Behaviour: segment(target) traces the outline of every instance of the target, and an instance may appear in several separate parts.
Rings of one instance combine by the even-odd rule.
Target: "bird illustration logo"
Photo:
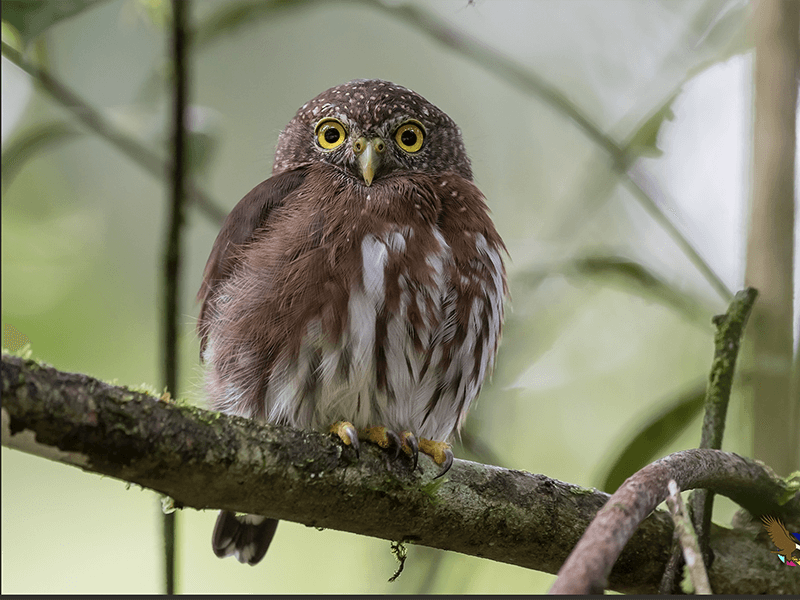
[[[798,566],[800,560],[800,536],[796,533],[790,534],[780,520],[768,515],[763,515],[762,521],[773,543],[780,550],[770,551],[774,554],[778,554],[779,559],[788,566]]]

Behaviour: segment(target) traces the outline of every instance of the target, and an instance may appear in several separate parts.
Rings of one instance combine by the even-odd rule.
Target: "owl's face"
[[[451,170],[471,181],[471,168],[458,127],[445,113],[413,91],[383,80],[355,80],[327,90],[303,106],[280,135],[273,170],[275,174],[322,161],[335,166],[348,176],[368,186],[396,175],[415,173],[440,173]]]

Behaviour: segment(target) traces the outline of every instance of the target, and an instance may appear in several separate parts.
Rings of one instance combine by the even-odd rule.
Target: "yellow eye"
[[[324,119],[318,123],[315,130],[318,142],[321,147],[326,150],[331,150],[336,148],[342,144],[346,138],[346,132],[342,123],[334,119]]]
[[[395,140],[401,149],[409,153],[416,153],[421,149],[424,139],[424,131],[421,124],[410,121],[401,125],[397,130],[395,134]]]

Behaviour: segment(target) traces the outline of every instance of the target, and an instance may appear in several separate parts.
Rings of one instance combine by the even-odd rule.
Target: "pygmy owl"
[[[211,250],[198,298],[202,303],[198,325],[208,393],[213,407],[226,413],[291,426],[332,432],[357,451],[359,438],[405,451],[416,468],[419,451],[432,457],[445,472],[454,459],[447,440],[458,430],[493,365],[501,331],[506,283],[503,261],[504,245],[490,219],[483,195],[473,183],[471,169],[458,127],[444,112],[411,90],[382,80],[357,80],[329,89],[301,107],[279,137],[272,176],[249,192],[229,214]],[[239,516],[223,511],[217,521],[211,545],[218,556],[236,555],[239,561],[254,564],[264,558],[278,521],[254,515]]]

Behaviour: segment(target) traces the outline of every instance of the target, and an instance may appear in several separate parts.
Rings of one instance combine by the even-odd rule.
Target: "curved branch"
[[[622,550],[645,517],[668,497],[668,482],[673,479],[681,490],[705,488],[730,498],[755,515],[779,514],[789,523],[800,522],[800,487],[787,484],[762,463],[718,450],[694,449],[675,453],[647,466],[629,478],[611,497],[592,523],[559,571],[559,578],[550,590],[554,594],[601,594],[607,586],[608,576]],[[798,593],[798,581],[796,577],[785,581],[783,591],[772,593]],[[743,591],[723,592],[712,585],[716,593],[748,593]]]
[[[65,373],[34,362],[4,355],[2,359],[2,444],[149,488],[173,497],[177,506],[224,509],[258,514],[390,540],[401,540],[555,573],[609,495],[533,474],[458,460],[444,479],[433,480],[439,469],[425,458],[420,461],[422,469],[413,473],[407,460],[390,461],[379,448],[365,443],[358,458],[329,435],[274,426],[157,399],[147,394],[107,384],[85,375]],[[639,526],[610,576],[610,586],[622,592],[655,593],[671,546],[672,522],[664,511],[655,511]],[[763,556],[769,582],[765,590],[785,589],[788,580],[765,544],[753,551],[751,536],[721,529],[712,536],[712,546],[730,559],[718,560],[710,576],[732,581],[752,567],[754,557]],[[721,453],[755,475],[758,502],[778,515],[786,488],[757,463]],[[747,504],[751,495],[740,489],[735,495]],[[730,491],[722,479],[713,485],[722,493]],[[717,592],[746,589],[714,586]]]

